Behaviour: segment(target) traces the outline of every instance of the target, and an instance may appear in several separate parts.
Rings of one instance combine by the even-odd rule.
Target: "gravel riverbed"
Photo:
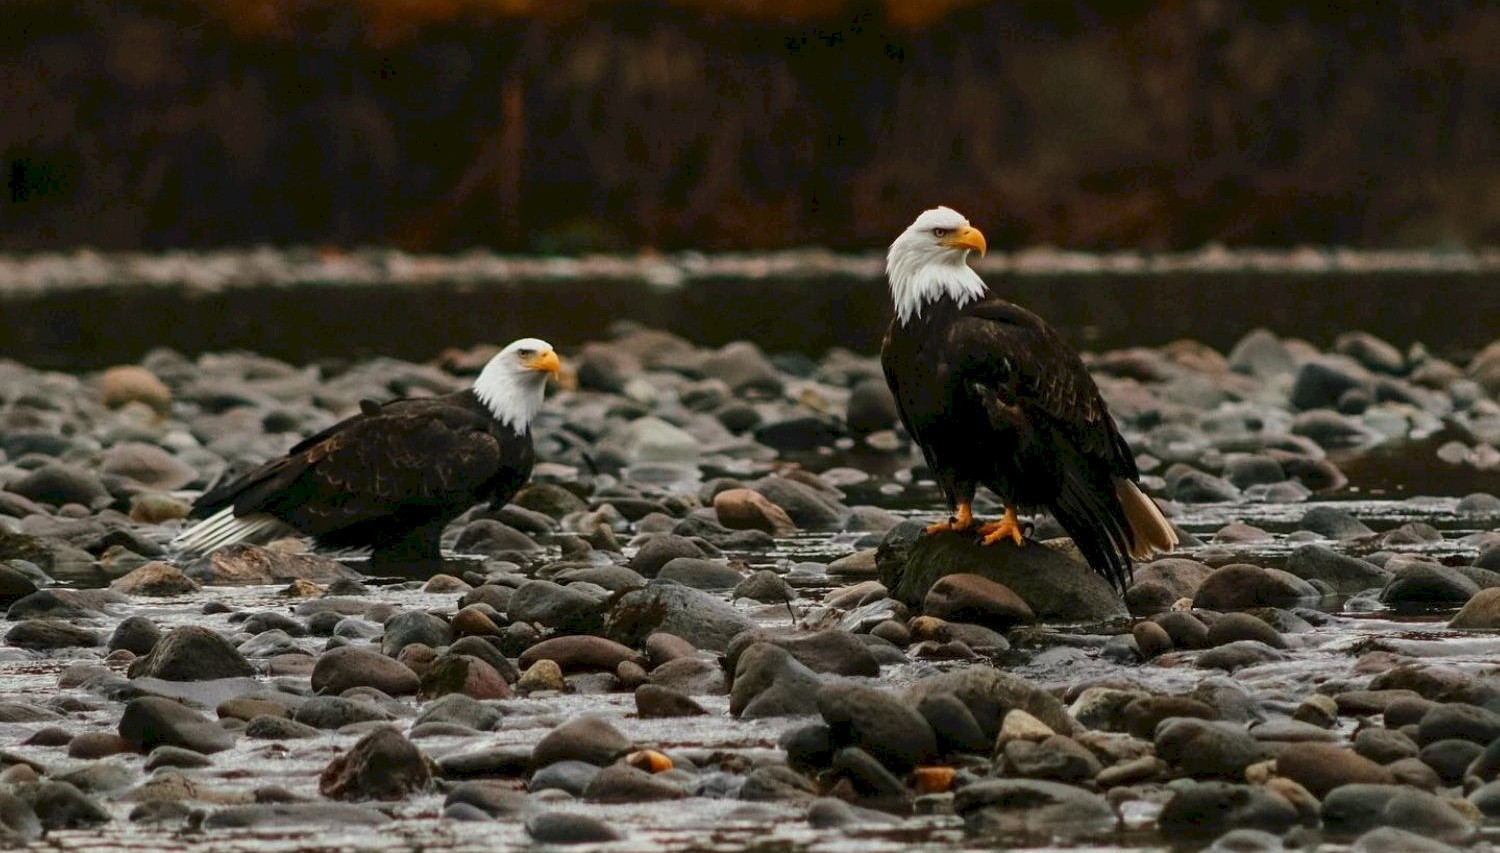
[[[1182,548],[1140,566],[1123,602],[1081,562],[1051,520],[1038,518],[1025,548],[918,534],[940,511],[937,493],[902,433],[873,356],[768,354],[746,341],[711,349],[663,332],[621,322],[612,337],[562,352],[570,372],[539,418],[534,482],[503,510],[475,509],[448,528],[445,572],[410,578],[352,555],[312,554],[297,540],[185,559],[169,549],[192,497],[219,476],[275,454],[373,400],[462,388],[493,349],[451,350],[422,365],[388,358],[295,365],[251,353],[152,351],[138,363],[80,375],[0,365],[0,841],[34,849],[522,849],[538,844],[608,845],[621,850],[1163,849],[1395,851],[1493,847],[1500,799],[1500,341],[1461,364],[1357,332],[1326,349],[1258,330],[1224,353],[1191,342],[1094,354],[1088,360],[1156,495],[1182,533]]]

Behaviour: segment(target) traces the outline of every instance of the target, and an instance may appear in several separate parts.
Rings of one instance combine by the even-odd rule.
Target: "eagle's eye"
[[[951,229],[945,228],[933,228],[932,233],[935,237],[940,238],[946,237],[950,233]]]
[[[536,354],[535,350],[528,348],[517,350],[517,354],[520,358],[525,359],[532,357]]]

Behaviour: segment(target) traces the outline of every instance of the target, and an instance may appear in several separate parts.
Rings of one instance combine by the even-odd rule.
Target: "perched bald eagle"
[[[499,508],[528,480],[535,460],[529,426],[542,405],[547,377],[557,375],[561,363],[549,343],[529,337],[509,344],[486,364],[471,388],[445,396],[398,400],[383,404],[363,400],[360,412],[298,443],[284,455],[205,492],[194,504],[189,517],[205,519],[172,542],[182,552],[203,553],[236,542],[260,542],[297,533],[309,536],[321,547],[370,549],[375,563],[409,563],[439,560],[439,539],[447,523],[482,500]]]
[[[922,213],[890,246],[886,269],[896,311],[882,346],[882,366],[908,432],[921,449],[947,501],[952,518],[927,527],[928,533],[975,530],[987,546],[1006,538],[1021,546],[1025,538],[1016,511],[1049,510],[1072,538],[1093,568],[1123,594],[1131,576],[1131,560],[1175,547],[1178,538],[1154,502],[1140,490],[1134,458],[1107,411],[1106,405],[1080,357],[1038,316],[1008,301],[988,296],[985,283],[966,263],[970,251],[986,252],[985,237],[956,211],[940,206]],[[971,505],[980,484],[994,491],[1006,504],[1000,521],[977,525]]]

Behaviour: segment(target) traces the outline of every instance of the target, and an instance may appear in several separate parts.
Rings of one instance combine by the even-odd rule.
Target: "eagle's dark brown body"
[[[509,500],[529,478],[534,458],[531,434],[500,423],[470,389],[441,397],[363,404],[363,411],[295,445],[285,455],[205,492],[194,504],[191,517],[206,518],[232,505],[235,517],[264,513],[315,539],[319,546],[338,548],[370,548],[376,562],[414,562],[440,559],[439,539],[446,524],[475,504],[486,501],[497,507]]]
[[[1078,355],[1037,315],[1004,300],[987,297],[962,306],[945,296],[925,305],[920,316],[891,322],[882,350],[882,364],[906,428],[921,450],[951,506],[972,501],[977,486],[985,485],[1014,508],[1048,510],[1066,530],[1095,569],[1123,593],[1131,574],[1132,528],[1115,488],[1117,479],[1138,480],[1134,457],[1112,421],[1098,389]]]

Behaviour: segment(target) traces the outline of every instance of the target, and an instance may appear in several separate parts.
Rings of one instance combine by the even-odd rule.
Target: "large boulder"
[[[921,608],[930,588],[942,577],[958,574],[973,574],[1001,584],[1015,592],[1041,620],[1077,622],[1101,622],[1129,615],[1124,604],[1103,578],[1093,571],[1069,540],[1060,539],[1017,546],[1007,540],[990,546],[981,545],[976,537],[957,534],[926,535],[918,522],[903,522],[890,530],[878,548],[876,557],[879,580],[887,587],[892,597],[914,608]]]

